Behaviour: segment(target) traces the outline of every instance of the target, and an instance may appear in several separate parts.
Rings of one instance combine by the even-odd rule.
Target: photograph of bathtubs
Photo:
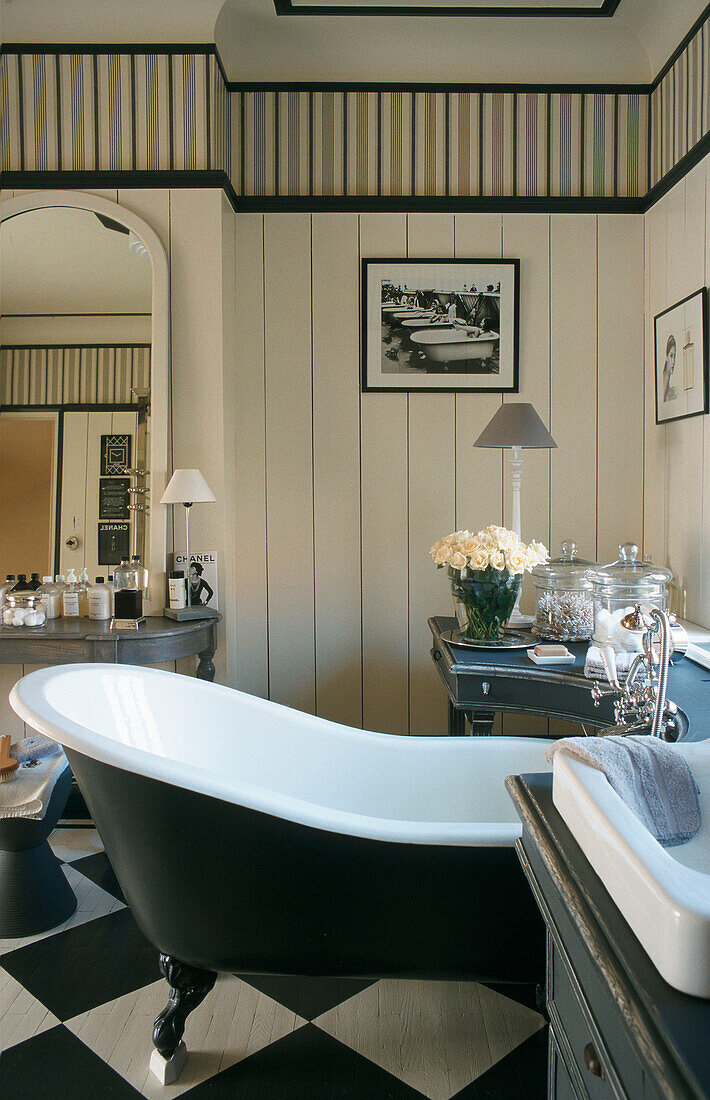
[[[366,259],[362,261],[362,390],[367,391],[443,391],[518,392],[519,260],[394,260]]]

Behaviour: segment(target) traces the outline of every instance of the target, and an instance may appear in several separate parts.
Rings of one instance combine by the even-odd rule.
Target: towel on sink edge
[[[546,752],[546,759],[551,762],[556,751],[564,750],[581,761],[603,772],[612,787],[658,842],[665,847],[677,846],[693,838],[700,828],[701,818],[697,785],[687,760],[661,739],[645,734],[623,736],[565,738],[554,743]]]

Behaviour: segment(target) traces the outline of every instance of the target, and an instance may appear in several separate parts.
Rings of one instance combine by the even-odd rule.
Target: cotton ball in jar
[[[12,625],[19,627],[25,624],[27,613],[27,609],[23,608],[15,608],[13,611]]]
[[[46,620],[46,612],[41,606],[36,608],[35,612],[36,620],[36,625],[43,625]]]
[[[3,623],[6,625],[13,625],[14,615],[14,608],[8,607],[3,610]]]
[[[38,612],[34,610],[30,610],[25,616],[24,625],[30,627],[39,625],[43,620]]]

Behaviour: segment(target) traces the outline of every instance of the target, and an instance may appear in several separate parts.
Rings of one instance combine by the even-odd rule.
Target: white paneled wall
[[[389,732],[444,733],[445,696],[430,658],[427,616],[451,611],[447,582],[427,555],[432,541],[457,526],[477,527],[510,519],[509,484],[500,454],[471,445],[502,399],[497,394],[359,394],[359,269],[362,256],[517,257],[521,258],[520,395],[505,400],[530,400],[550,427],[560,449],[525,455],[522,520],[524,536],[557,543],[571,535],[584,556],[610,559],[619,540],[642,538],[644,526],[643,217],[618,215],[372,214],[302,214],[236,215],[237,320],[236,389],[237,686],[333,719]],[[520,716],[506,723],[511,730],[525,721]]]
[[[646,291],[645,480],[645,549],[657,561],[663,561],[674,571],[679,588],[678,608],[686,618],[710,628],[710,466],[710,439],[707,416],[699,416],[664,425],[655,425],[654,316],[708,283],[710,276],[710,242],[707,235],[710,222],[710,158],[705,159],[646,214]]]

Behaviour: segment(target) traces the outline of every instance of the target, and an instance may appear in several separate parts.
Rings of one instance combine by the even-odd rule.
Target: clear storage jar
[[[560,547],[560,556],[534,569],[532,574],[536,592],[536,613],[532,631],[535,636],[545,639],[564,641],[588,641],[593,634],[594,616],[592,594],[592,582],[589,576],[589,568],[596,568],[596,563],[577,556],[577,545],[571,540],[565,540]]]
[[[42,595],[40,591],[22,590],[17,592],[6,592],[1,611],[1,617],[2,625],[6,627],[23,627],[42,626],[46,620],[46,612],[42,602]]]
[[[600,647],[610,646],[617,652],[640,650],[642,634],[630,631],[621,626],[621,620],[638,605],[666,611],[668,600],[668,587],[673,578],[672,572],[664,567],[640,560],[638,545],[628,542],[619,546],[619,556],[616,561],[593,570],[589,574],[593,586],[594,620],[593,644]]]

